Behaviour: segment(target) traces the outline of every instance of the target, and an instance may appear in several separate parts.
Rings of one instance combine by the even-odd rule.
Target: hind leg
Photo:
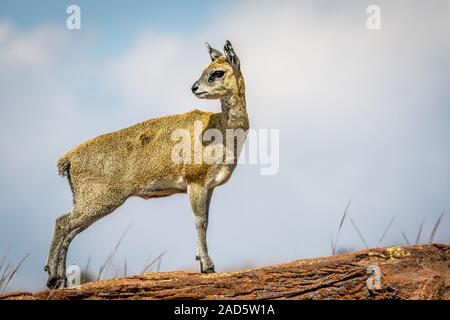
[[[56,286],[59,280],[57,277],[57,271],[59,256],[60,249],[62,245],[64,237],[67,233],[67,229],[70,212],[61,216],[56,219],[55,224],[52,240],[46,265],[44,269],[48,274],[48,279],[47,286],[52,288]]]
[[[82,199],[85,201],[75,201],[76,205],[71,214],[65,216],[61,221],[56,223],[62,225],[63,231],[55,242],[59,240],[59,246],[54,251],[52,258],[54,262],[48,272],[49,275],[47,285],[50,288],[61,288],[65,286],[66,276],[66,261],[67,253],[70,243],[79,233],[87,228],[96,221],[112,212],[124,202],[126,198],[123,194],[106,190],[102,192],[84,193],[95,196],[88,199]]]
[[[69,230],[66,235],[63,239],[61,245],[58,256],[56,271],[56,275],[55,279],[49,279],[47,286],[55,288],[61,288],[65,287],[66,283],[66,262],[67,252],[70,244],[73,239],[81,232],[90,226],[94,221],[87,220],[82,223],[78,225],[71,223],[68,229]]]

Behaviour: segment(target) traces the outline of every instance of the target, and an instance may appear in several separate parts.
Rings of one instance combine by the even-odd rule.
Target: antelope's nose
[[[198,82],[199,81],[195,82],[191,88],[192,92],[195,94],[198,89]]]

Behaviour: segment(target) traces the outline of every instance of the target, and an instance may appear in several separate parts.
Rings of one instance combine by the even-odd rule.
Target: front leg
[[[194,220],[198,236],[197,245],[196,258],[200,263],[200,271],[203,273],[211,273],[215,272],[213,262],[208,253],[206,235],[208,223],[209,207],[213,189],[209,189],[197,184],[190,184],[188,187],[188,194],[194,216]]]

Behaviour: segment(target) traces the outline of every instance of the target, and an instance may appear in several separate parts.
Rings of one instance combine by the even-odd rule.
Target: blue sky
[[[96,26],[104,30],[108,29],[116,31],[121,30],[128,31],[150,26],[166,31],[194,30],[209,22],[211,10],[220,7],[220,1],[192,1],[188,2],[179,0],[171,1],[169,6],[166,1],[154,1],[134,0],[128,1],[126,5],[121,0],[104,0],[90,1],[86,0],[76,1],[55,0],[37,1],[17,0],[19,1],[5,1],[2,5],[1,17],[14,20],[19,25],[23,27],[32,27],[42,23],[55,23],[64,22],[66,17],[65,12],[68,5],[75,4],[83,8],[83,14],[86,20],[86,27]],[[234,1],[229,2],[232,6]]]
[[[338,4],[328,1],[215,1],[126,1],[41,1],[1,1],[0,15],[0,253],[12,244],[11,261],[17,261],[28,251],[31,255],[9,290],[35,290],[44,288],[46,275],[43,271],[55,218],[71,209],[71,196],[67,182],[56,175],[55,161],[66,151],[90,138],[150,118],[198,108],[218,112],[218,102],[197,100],[189,89],[209,61],[204,45],[205,40],[220,50],[226,38],[231,40],[241,60],[247,86],[248,111],[252,128],[280,129],[280,172],[273,176],[261,176],[258,165],[241,165],[228,183],[216,191],[212,202],[209,235],[210,253],[218,271],[236,270],[246,266],[261,265],[330,254],[330,236],[335,235],[341,214],[348,200],[352,199],[350,214],[371,246],[375,246],[389,221],[395,220],[382,245],[403,244],[402,230],[413,243],[421,221],[425,219],[422,242],[426,242],[435,221],[442,211],[450,208],[450,105],[449,79],[450,69],[450,38],[441,36],[450,30],[447,1],[380,1],[382,29],[370,32],[366,27],[368,1],[343,1]],[[131,199],[114,213],[95,224],[74,240],[69,253],[68,263],[84,264],[91,255],[93,270],[104,261],[127,226],[132,226],[115,258],[117,269],[127,259],[130,272],[138,272],[146,260],[166,251],[161,270],[196,270],[194,225],[186,197],[178,195],[168,198],[151,200]],[[72,31],[65,29],[66,7],[74,2],[81,7],[82,30]],[[352,226],[345,222],[339,247],[358,249],[364,247]],[[436,241],[449,242],[450,219],[447,213],[438,231]]]
[[[20,1],[5,1],[2,5],[0,18],[13,21],[18,28],[30,28],[45,24],[64,24],[67,17],[66,8],[73,3],[82,8],[83,30],[77,33],[96,33],[96,40],[90,54],[106,55],[115,53],[131,43],[140,30],[150,29],[165,33],[189,34],[198,31],[203,26],[211,23],[211,19],[215,18],[214,12],[224,10],[224,4],[219,1],[203,1],[197,0],[188,2],[179,0],[171,1],[170,5],[165,1],[153,1],[135,0],[127,1],[126,5],[120,0],[75,1],[55,0],[35,1],[18,0]],[[237,1],[228,1],[227,4],[232,6]],[[80,34],[73,34],[76,38]]]

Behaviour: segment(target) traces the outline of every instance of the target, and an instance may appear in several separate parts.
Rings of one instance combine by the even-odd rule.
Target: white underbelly
[[[208,184],[212,187],[214,187],[222,184],[226,182],[230,177],[232,173],[232,169],[231,169],[227,166],[223,166],[214,173],[211,180]]]
[[[187,188],[186,181],[181,177],[177,177],[169,180],[162,180],[154,181],[148,184],[137,192],[136,195],[145,199],[156,197],[160,197],[169,196],[173,194],[185,192]]]

